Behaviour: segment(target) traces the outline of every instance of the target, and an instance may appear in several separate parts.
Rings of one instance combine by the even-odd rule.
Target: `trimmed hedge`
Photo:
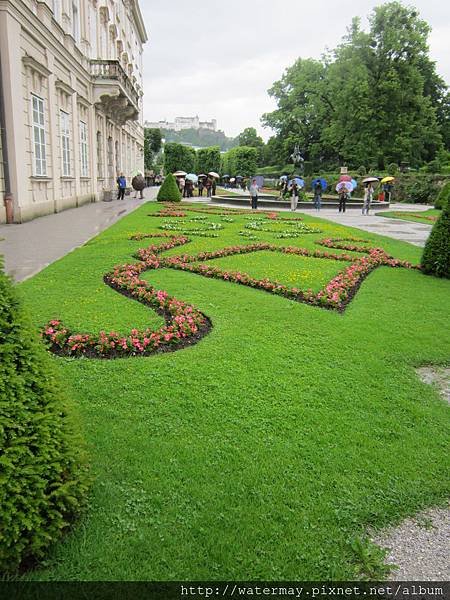
[[[81,444],[76,432],[76,427],[68,410],[63,390],[55,375],[54,364],[27,319],[11,281],[4,273],[0,263],[0,501],[0,573],[11,573],[34,564],[45,556],[50,546],[66,532],[81,511],[88,486],[87,469]]]
[[[181,193],[179,189],[174,176],[170,172],[166,177],[158,193],[157,197],[157,201],[161,201],[180,202],[182,197]]]
[[[447,201],[439,218],[435,224],[425,246],[422,258],[422,267],[424,272],[439,277],[450,278],[450,204]]]
[[[434,207],[437,209],[443,209],[445,205],[449,203],[450,199],[450,181],[446,183],[445,183],[443,187],[441,189],[435,201]]]

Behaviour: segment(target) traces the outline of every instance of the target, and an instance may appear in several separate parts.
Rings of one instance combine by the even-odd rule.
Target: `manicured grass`
[[[380,216],[414,222],[418,222],[430,225],[432,226],[439,216],[441,214],[441,210],[435,209],[429,209],[425,211],[392,211],[376,213],[376,216]]]
[[[288,286],[303,289],[311,288],[316,292],[329,281],[341,270],[350,263],[342,261],[324,260],[299,256],[295,258],[288,255],[282,254],[273,261],[273,252],[263,251],[249,255],[239,255],[208,261],[208,264],[212,264],[230,271],[238,271],[245,272],[258,279],[268,278],[273,281],[277,281]]]
[[[258,290],[171,269],[148,271],[144,276],[156,286],[199,308],[212,319],[213,329],[198,345],[171,354],[111,361],[55,358],[79,407],[89,445],[94,481],[89,511],[63,543],[56,546],[46,566],[25,576],[33,579],[140,580],[194,579],[291,580],[354,579],[365,573],[381,576],[379,560],[371,557],[366,528],[383,526],[448,498],[448,407],[433,388],[422,383],[415,374],[414,365],[449,362],[450,281],[428,277],[416,271],[381,267],[369,276],[344,314],[296,303]],[[108,289],[108,298],[100,291],[103,274],[114,265],[134,261],[131,254],[153,240],[129,241],[131,233],[158,231],[165,219],[146,216],[162,207],[147,203],[81,248],[19,286],[38,326],[58,315],[86,329],[108,326],[120,331],[154,322],[153,311]],[[399,258],[419,263],[421,248],[305,216],[305,222],[323,232],[280,241],[271,234],[258,233],[258,239],[277,244],[318,249],[315,240],[331,236],[364,238]],[[218,259],[258,275],[302,278],[306,258],[262,253]],[[215,214],[207,219],[225,224],[218,238],[192,238],[192,243],[163,255],[191,254],[247,242],[238,235],[247,222],[244,216],[234,216],[231,224]],[[332,276],[340,268],[334,261],[316,260],[308,275],[308,284],[317,288],[325,271]]]

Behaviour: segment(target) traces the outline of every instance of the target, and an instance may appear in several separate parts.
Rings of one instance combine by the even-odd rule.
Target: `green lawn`
[[[437,209],[429,209],[425,211],[384,211],[376,214],[376,216],[380,216],[397,219],[427,224],[432,226],[439,216],[442,211]]]
[[[394,523],[424,507],[444,502],[450,492],[448,476],[449,408],[434,389],[420,382],[413,367],[427,363],[449,362],[450,281],[427,277],[416,271],[380,267],[368,277],[343,315],[242,286],[169,268],[144,273],[154,285],[199,308],[212,319],[213,331],[195,346],[169,354],[117,360],[55,359],[78,405],[90,451],[94,481],[88,511],[67,538],[55,547],[46,565],[25,577],[46,580],[173,580],[188,579],[293,580],[350,579],[382,575],[380,559],[365,537],[368,528]],[[134,261],[132,254],[155,240],[129,241],[132,233],[158,231],[165,219],[146,216],[161,207],[149,202],[82,247],[19,286],[37,326],[56,316],[87,332],[109,327],[124,333],[132,327],[159,326],[162,320],[146,307],[116,293],[102,283],[102,277],[113,265]],[[316,289],[346,266],[341,262],[262,252],[211,261],[225,267]],[[323,231],[283,241],[259,232],[258,239],[281,245],[319,249],[313,241],[329,236],[365,238],[398,258],[418,262],[422,250],[411,245],[304,216],[306,223]],[[168,251],[165,255],[190,254],[249,242],[238,235],[248,221],[243,216],[235,215],[231,224],[215,214],[207,219],[225,225],[216,238],[194,237],[189,245]]]

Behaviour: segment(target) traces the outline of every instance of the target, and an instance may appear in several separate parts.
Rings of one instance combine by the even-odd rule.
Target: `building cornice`
[[[55,83],[56,88],[61,90],[67,94],[67,95],[71,95],[75,93],[77,91],[74,89],[68,84],[62,80],[58,79]]]
[[[132,12],[137,28],[139,34],[141,39],[141,43],[144,44],[148,41],[148,37],[145,26],[138,0],[131,0]]]
[[[44,77],[48,77],[51,73],[51,72],[45,65],[38,61],[33,57],[26,54],[22,58],[22,62],[28,67],[35,71]]]

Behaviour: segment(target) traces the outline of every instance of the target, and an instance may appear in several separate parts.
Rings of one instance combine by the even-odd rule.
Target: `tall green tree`
[[[340,45],[319,61],[298,59],[268,91],[276,99],[279,109],[263,116],[263,123],[273,128],[289,144],[298,143],[306,159],[315,162],[333,162],[346,163],[354,167],[361,165],[381,167],[388,163],[406,161],[416,166],[433,159],[449,135],[448,119],[450,105],[445,84],[436,72],[434,63],[429,58],[427,40],[430,29],[414,8],[404,6],[398,2],[391,2],[375,8],[369,19],[369,31],[362,31],[359,19],[354,19]]]
[[[224,155],[222,165],[223,170],[233,176],[240,175],[246,177],[253,176],[256,172],[258,161],[258,149],[251,147],[247,147],[239,146],[232,149]]]
[[[196,169],[196,151],[192,148],[181,144],[173,143],[166,143],[164,147],[164,170],[166,174],[181,170],[191,173]]]
[[[161,130],[156,128],[144,128],[144,164],[146,170],[150,170],[153,166],[154,161],[155,157],[161,149],[162,145],[162,137]]]
[[[219,146],[214,146],[207,148],[202,148],[197,151],[197,173],[208,173],[211,171],[220,172],[221,168],[221,154]]]

